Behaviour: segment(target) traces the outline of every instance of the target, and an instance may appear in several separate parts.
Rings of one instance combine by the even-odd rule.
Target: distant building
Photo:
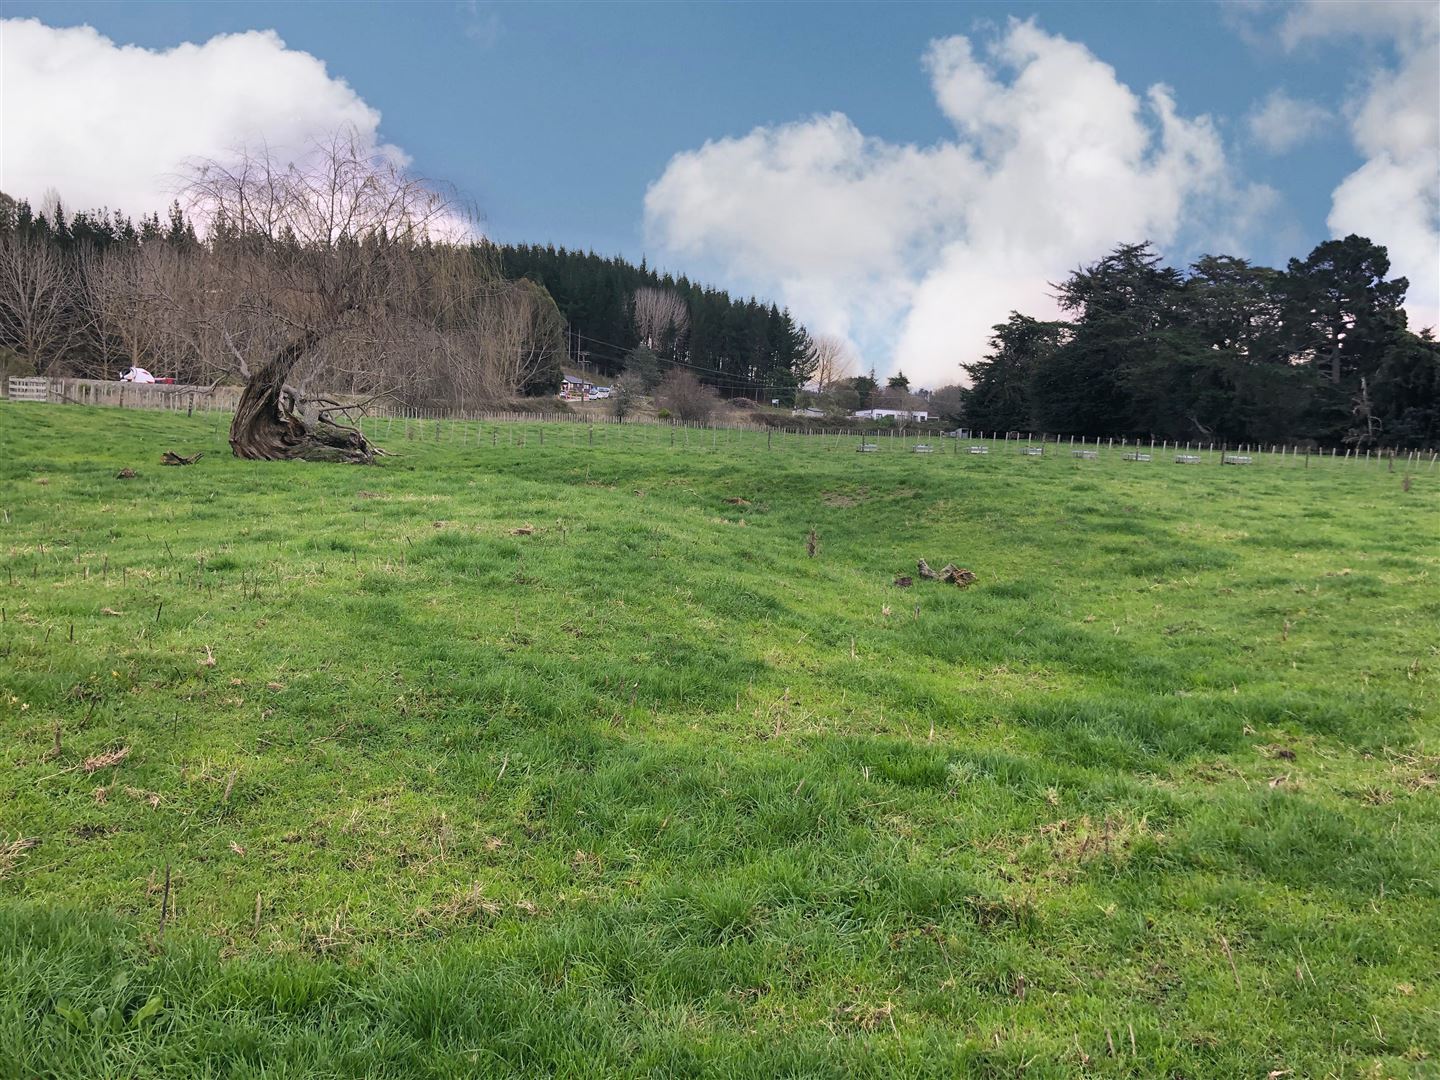
[[[585,401],[593,399],[596,386],[592,383],[576,376],[564,375],[562,379],[559,395],[560,399]]]
[[[927,410],[881,408],[873,408],[858,411],[852,414],[853,418],[874,420],[887,419],[896,419],[917,422],[926,422],[930,418]]]
[[[797,417],[816,418],[822,418],[826,415],[823,410],[810,407],[792,409],[792,415]]]

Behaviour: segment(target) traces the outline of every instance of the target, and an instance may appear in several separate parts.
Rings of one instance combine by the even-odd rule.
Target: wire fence
[[[1272,443],[1266,444],[1006,432],[947,432],[909,427],[881,426],[867,428],[802,425],[790,426],[740,421],[730,418],[695,421],[624,418],[600,412],[492,410],[429,410],[373,401],[350,418],[368,438],[377,443],[419,441],[470,446],[520,446],[546,444],[546,428],[560,428],[568,434],[552,433],[550,443],[597,445],[620,444],[667,444],[689,450],[735,445],[763,445],[767,449],[801,446],[872,453],[984,457],[1011,455],[1028,459],[1117,460],[1132,464],[1252,466],[1266,464],[1305,467],[1333,463],[1402,465],[1406,469],[1435,468],[1440,456],[1436,449],[1373,446],[1364,448]],[[11,400],[168,410],[211,418],[213,426],[233,412],[241,391],[240,387],[139,384],[73,379],[9,379]]]
[[[1440,452],[1414,449],[1322,450],[1301,445],[1265,445],[1033,435],[1026,437],[997,432],[958,437],[921,432],[725,425],[675,421],[618,421],[613,418],[495,412],[464,419],[426,415],[361,417],[356,422],[368,439],[401,454],[407,444],[432,444],[461,448],[522,450],[539,447],[602,447],[667,448],[693,454],[732,448],[776,452],[802,448],[816,451],[914,456],[918,458],[1060,460],[1076,463],[1113,461],[1127,466],[1220,467],[1238,468],[1264,466],[1299,468],[1370,465],[1412,471],[1437,468]]]

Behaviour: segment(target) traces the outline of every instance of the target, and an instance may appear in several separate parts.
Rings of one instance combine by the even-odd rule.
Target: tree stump
[[[253,460],[301,460],[371,464],[377,452],[358,429],[330,422],[323,411],[313,421],[299,413],[299,393],[286,382],[292,370],[317,347],[325,335],[313,329],[300,335],[250,375],[237,405],[228,440],[236,457]]]

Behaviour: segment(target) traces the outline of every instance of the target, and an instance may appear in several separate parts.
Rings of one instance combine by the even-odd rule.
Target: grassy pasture
[[[1067,1076],[1208,1077],[1434,1076],[1440,1068],[1440,470],[1419,469],[1408,492],[1383,466],[1262,459],[1250,469],[1045,457],[854,451],[855,440],[672,431],[539,426],[374,427],[397,455],[378,468],[238,462],[227,455],[219,418],[0,403],[0,1076]],[[973,568],[978,585],[892,584],[921,558]],[[158,465],[169,448],[208,455],[189,469]]]

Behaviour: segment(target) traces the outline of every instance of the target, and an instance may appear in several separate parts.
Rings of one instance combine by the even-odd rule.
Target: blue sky
[[[996,170],[1007,124],[1023,126],[1034,103],[1017,92],[1027,63],[1042,92],[1063,99],[1066,60],[1056,42],[1080,47],[1089,59],[1097,100],[1119,109],[1102,72],[1140,101],[1139,131],[1157,132],[1162,121],[1145,95],[1157,83],[1169,87],[1175,113],[1208,143],[1141,188],[1155,205],[1139,217],[1116,210],[1116,228],[1147,228],[1176,260],[1221,248],[1272,262],[1303,253],[1334,231],[1335,191],[1377,154],[1354,119],[1381,76],[1400,78],[1429,59],[1411,40],[1429,33],[1428,5],[1385,5],[1385,19],[1300,5],[1110,3],[1010,4],[641,4],[33,3],[5,0],[6,19],[36,18],[50,29],[88,25],[113,44],[157,51],[245,31],[274,30],[290,53],[308,53],[379,117],[375,138],[402,148],[419,172],[451,182],[480,207],[491,236],[615,252],[773,295],[889,367],[906,340],[935,342],[915,322],[945,318],[916,312],[952,282],[930,271],[988,256],[975,223],[953,229],[935,189],[982,183],[965,170],[891,173],[884,163],[906,147],[933,148],[970,142],[981,165]],[[85,100],[59,101],[23,80],[64,79],[64,72],[21,73],[6,55],[3,176],[6,190],[50,183],[73,203],[101,190],[45,163],[23,139],[15,110],[84,114]],[[814,234],[846,233],[876,200],[907,208],[878,247],[833,252],[803,239],[794,255],[762,237],[777,218],[806,217],[806,201],[786,202],[791,187],[844,185],[859,172],[872,179],[835,197],[834,214],[809,223]],[[921,64],[932,42],[966,38],[995,82],[996,128],[969,130],[937,101],[942,82]],[[1014,286],[976,303],[994,307],[1024,296],[1023,280],[1057,277],[1096,246],[1096,236],[1084,230],[1013,268]],[[211,131],[214,109],[192,121],[182,72],[158,117],[153,93],[142,117],[108,123],[142,146],[158,123]],[[302,79],[291,103],[257,105],[251,112],[280,126],[323,122],[326,113]],[[732,205],[722,220],[705,220],[697,205],[720,206],[719,191],[772,209],[752,219]],[[898,251],[914,262],[888,275],[832,268],[847,258],[881,262]],[[794,154],[809,154],[817,135],[838,140],[854,159],[838,160],[832,147],[791,173]],[[1125,166],[1143,170],[1165,152],[1158,136]],[[986,309],[953,330],[974,339],[975,327],[1005,316]],[[1251,118],[1277,93],[1283,97],[1267,128]],[[1432,190],[1419,191],[1420,217],[1433,226]],[[836,114],[849,126],[821,131],[805,124]],[[1037,37],[1020,41],[1014,20],[1032,20]],[[996,201],[992,214],[1024,216],[1024,208]],[[252,75],[264,81],[268,60],[257,54]],[[1039,184],[1030,197],[1051,202],[1052,190]],[[139,198],[140,185],[104,201]],[[113,80],[123,97],[129,64]],[[953,76],[961,94],[968,69]],[[1430,237],[1414,245],[1423,260]]]

